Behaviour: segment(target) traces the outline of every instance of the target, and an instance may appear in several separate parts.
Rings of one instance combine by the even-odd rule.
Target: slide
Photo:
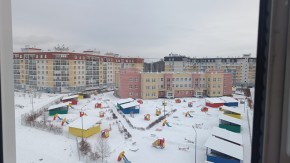
[[[188,115],[189,117],[193,117],[189,112]]]
[[[128,160],[124,154],[123,161],[124,159],[124,163],[130,163],[132,162]]]
[[[166,124],[168,127],[172,127],[173,126],[169,125],[168,121]]]

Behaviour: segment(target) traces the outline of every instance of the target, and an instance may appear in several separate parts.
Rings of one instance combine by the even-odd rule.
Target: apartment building
[[[221,71],[212,71],[214,70],[199,73],[195,72],[160,72],[162,73],[155,72],[153,73],[143,72],[137,69],[131,68],[129,69],[122,69],[121,71],[119,87],[117,94],[122,98],[131,98],[154,99],[164,97],[170,98],[179,97],[201,97],[205,96],[212,97],[218,97],[228,95],[232,95],[232,74]]]
[[[56,51],[52,52],[50,51],[44,52],[40,49],[27,47],[22,49],[22,52],[15,52],[13,56],[14,60],[14,81],[15,89],[20,89],[29,90],[31,89],[49,92],[68,92],[95,89],[115,89],[116,83],[116,74],[119,74],[119,69],[122,67],[143,69],[144,58],[124,58],[114,55],[102,55],[97,51],[84,51],[83,53],[79,53],[64,51]]]
[[[232,57],[224,58],[220,57],[212,58],[192,58],[184,56],[170,53],[169,56],[164,57],[165,67],[165,72],[204,72],[208,70],[221,70],[227,73],[232,73],[232,81],[234,86],[254,86],[255,82],[256,62],[256,58],[251,57],[251,54],[245,54],[241,57],[231,58]]]

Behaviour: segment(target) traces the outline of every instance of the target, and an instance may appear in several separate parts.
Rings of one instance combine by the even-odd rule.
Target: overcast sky
[[[246,53],[252,53],[252,57],[256,55],[259,2],[258,0],[31,0],[12,0],[13,9],[12,13],[13,19],[13,33],[14,51],[18,51],[26,45],[35,46],[44,50],[52,49],[58,44],[64,44],[72,50],[79,51],[94,49],[101,51],[102,53],[111,52],[119,54],[123,56],[137,56],[149,58],[162,58],[172,52],[192,57],[241,56]]]

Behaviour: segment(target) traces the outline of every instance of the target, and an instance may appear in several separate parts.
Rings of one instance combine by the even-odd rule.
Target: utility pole
[[[164,110],[164,117],[165,115],[165,97],[163,102]]]
[[[197,149],[196,151],[197,139],[197,134],[196,130],[194,126],[192,126],[195,132],[195,163],[196,163],[196,155],[197,157],[196,153]]]

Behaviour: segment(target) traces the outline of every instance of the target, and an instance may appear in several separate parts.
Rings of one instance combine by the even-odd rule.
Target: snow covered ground
[[[92,95],[91,99],[85,99],[79,100],[78,104],[69,110],[69,115],[62,115],[63,119],[65,117],[71,122],[78,118],[80,111],[84,111],[87,115],[96,117],[102,119],[101,129],[106,129],[111,123],[112,129],[110,136],[107,140],[111,150],[110,156],[105,161],[111,163],[118,162],[117,158],[120,152],[124,151],[127,158],[133,163],[163,162],[172,163],[180,162],[185,163],[191,163],[195,161],[195,144],[185,140],[195,141],[195,133],[192,126],[196,126],[197,136],[197,163],[205,162],[206,156],[206,149],[204,145],[207,139],[211,134],[212,128],[219,125],[218,116],[221,112],[218,109],[210,108],[207,113],[201,112],[201,108],[205,105],[205,99],[187,98],[182,98],[179,104],[175,103],[174,99],[167,99],[166,113],[174,109],[178,110],[168,117],[167,120],[172,127],[162,126],[162,121],[150,129],[143,131],[131,128],[122,116],[116,111],[115,104],[119,99],[113,96],[113,92],[109,92],[95,96]],[[22,126],[20,122],[21,114],[31,111],[32,107],[31,101],[27,94],[24,98],[22,93],[15,93],[15,105],[23,105],[23,108],[15,107],[17,155],[17,162],[23,163],[46,162],[44,163],[59,162],[68,162],[73,163],[78,162],[90,162],[84,158],[79,158],[77,147],[77,142],[81,140],[68,133],[68,126],[63,126],[63,135],[57,135],[29,127]],[[134,126],[146,128],[151,122],[158,118],[155,114],[155,109],[160,108],[163,114],[163,107],[162,105],[163,99],[155,100],[142,100],[145,102],[141,105],[140,114],[134,115],[134,118],[129,115],[126,116]],[[242,132],[244,145],[244,163],[250,162],[250,156],[251,150],[250,146],[249,125],[247,118],[247,112],[242,113]],[[42,94],[41,98],[34,98],[34,109],[40,108],[63,96],[64,95]],[[109,109],[112,109],[126,129],[131,133],[132,139],[125,139],[123,135],[119,131],[115,120],[112,119],[112,115]],[[152,147],[152,143],[159,138],[165,138],[165,149],[159,149]],[[97,141],[100,134],[97,134],[87,139],[94,151],[97,145]],[[104,101],[110,108],[95,109],[95,105],[97,101]],[[61,120],[53,120],[53,116],[47,119],[57,125],[61,124]],[[150,121],[144,121],[144,114],[151,114]],[[105,118],[100,118],[99,115],[100,110],[105,112]],[[193,107],[189,108],[187,105],[189,101],[193,101]],[[190,113],[193,117],[185,117],[186,112]],[[187,151],[179,150],[179,148],[190,148]],[[244,109],[244,105],[240,104],[239,108]],[[239,98],[244,98],[240,94]]]

